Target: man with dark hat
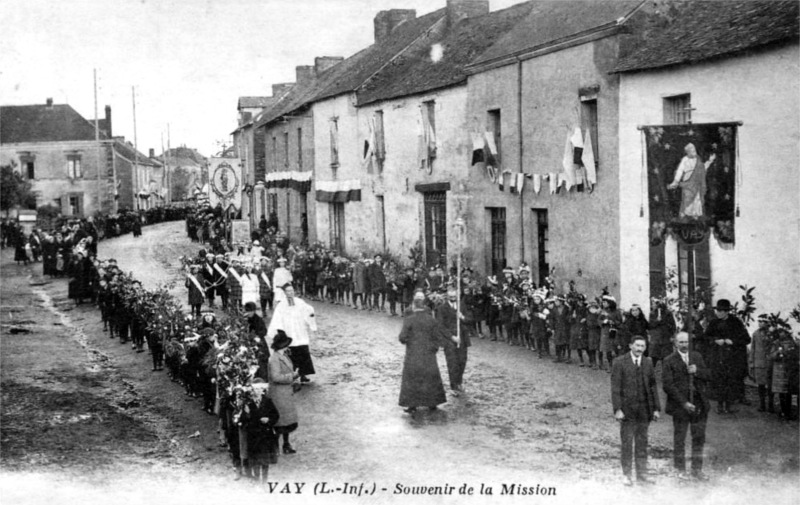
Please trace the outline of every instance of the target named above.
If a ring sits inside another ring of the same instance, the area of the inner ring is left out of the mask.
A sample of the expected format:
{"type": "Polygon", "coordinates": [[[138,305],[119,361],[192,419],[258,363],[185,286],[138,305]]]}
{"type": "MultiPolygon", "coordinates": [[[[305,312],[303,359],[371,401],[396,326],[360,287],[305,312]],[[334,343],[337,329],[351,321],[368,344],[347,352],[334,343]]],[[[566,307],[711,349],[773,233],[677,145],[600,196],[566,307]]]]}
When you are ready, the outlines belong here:
{"type": "Polygon", "coordinates": [[[692,454],[692,476],[698,480],[708,480],[702,470],[705,435],[709,406],[706,390],[706,385],[711,378],[711,374],[699,352],[689,350],[689,335],[685,332],[679,332],[675,337],[675,351],[664,359],[662,366],[663,389],[667,396],[665,412],[673,417],[674,445],[674,465],[680,479],[687,480],[685,460],[685,443],[687,432],[691,426],[692,454]]]}
{"type": "Polygon", "coordinates": [[[733,307],[728,299],[719,299],[713,310],[717,318],[710,322],[704,333],[709,356],[709,363],[712,373],[712,382],[716,392],[718,403],[717,412],[721,414],[734,412],[731,408],[731,404],[739,397],[740,389],[744,387],[743,382],[747,374],[747,358],[746,349],[751,339],[741,320],[729,313],[733,307]]]}

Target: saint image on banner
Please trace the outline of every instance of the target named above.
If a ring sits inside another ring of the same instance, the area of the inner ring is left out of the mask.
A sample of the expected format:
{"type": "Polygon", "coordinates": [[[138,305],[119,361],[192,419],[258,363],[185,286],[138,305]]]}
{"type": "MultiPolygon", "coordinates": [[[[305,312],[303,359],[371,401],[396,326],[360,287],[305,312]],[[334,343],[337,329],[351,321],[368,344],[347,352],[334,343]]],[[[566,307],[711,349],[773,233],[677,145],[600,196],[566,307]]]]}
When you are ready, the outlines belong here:
{"type": "Polygon", "coordinates": [[[667,188],[671,190],[681,188],[681,201],[679,213],[679,218],[703,218],[703,206],[707,191],[706,178],[707,169],[717,157],[713,152],[705,163],[698,157],[696,149],[692,143],[688,143],[684,149],[685,155],[682,159],[675,173],[674,180],[667,188]]]}
{"type": "Polygon", "coordinates": [[[668,233],[686,245],[696,244],[703,241],[712,231],[721,246],[728,248],[734,246],[735,204],[737,160],[736,156],[737,126],[733,123],[723,123],[648,126],[643,128],[646,145],[648,204],[650,223],[648,233],[651,246],[660,245],[668,233]]]}

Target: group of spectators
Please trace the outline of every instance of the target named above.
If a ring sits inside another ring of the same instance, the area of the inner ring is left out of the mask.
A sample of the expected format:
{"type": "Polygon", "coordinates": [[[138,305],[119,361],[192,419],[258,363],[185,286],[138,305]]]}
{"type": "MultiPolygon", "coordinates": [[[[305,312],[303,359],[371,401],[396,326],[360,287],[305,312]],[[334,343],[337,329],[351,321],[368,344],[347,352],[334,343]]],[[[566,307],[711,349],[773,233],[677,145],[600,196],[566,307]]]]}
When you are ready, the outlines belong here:
{"type": "MultiPolygon", "coordinates": [[[[473,336],[524,348],[536,353],[540,359],[551,358],[556,362],[611,372],[611,364],[615,358],[628,352],[633,336],[644,336],[647,343],[645,353],[656,365],[674,351],[674,337],[678,330],[678,318],[664,300],[654,299],[647,309],[635,304],[622,311],[616,299],[605,291],[592,299],[576,291],[573,283],[562,293],[556,293],[553,280],[548,279],[539,287],[532,281],[530,268],[523,263],[517,269],[505,268],[500,275],[484,277],[467,268],[461,274],[461,308],[473,336]]],[[[403,314],[409,309],[416,291],[423,291],[431,308],[443,301],[448,286],[457,286],[456,269],[440,264],[428,269],[417,263],[405,264],[381,254],[348,258],[321,244],[307,246],[291,244],[283,233],[268,225],[266,233],[246,247],[215,249],[213,253],[201,251],[195,271],[203,289],[195,290],[193,303],[198,311],[202,302],[213,304],[216,293],[224,306],[242,307],[242,291],[250,294],[244,296],[260,305],[264,315],[273,305],[275,296],[280,296],[282,285],[290,281],[298,294],[307,298],[395,316],[403,314]]],[[[733,308],[723,306],[698,311],[691,347],[705,356],[713,375],[712,397],[718,400],[718,413],[723,414],[734,412],[733,403],[750,404],[744,387],[748,371],[748,347],[750,337],[733,308]]],[[[765,387],[762,393],[765,405],[770,396],[765,387]]],[[[772,365],[759,365],[759,369],[772,370],[772,365]]],[[[767,359],[758,358],[757,363],[768,363],[767,359]]]]}
{"type": "Polygon", "coordinates": [[[41,261],[45,262],[45,275],[64,275],[65,268],[70,265],[71,251],[82,239],[88,239],[89,245],[85,248],[96,256],[97,242],[104,238],[111,238],[130,233],[139,237],[142,232],[142,226],[167,221],[183,219],[188,211],[183,205],[170,205],[141,211],[123,211],[119,213],[108,215],[99,214],[85,218],[77,219],[64,216],[59,216],[49,222],[47,226],[34,227],[28,234],[15,219],[1,219],[0,224],[0,248],[12,247],[15,251],[15,262],[23,264],[41,261]]]}

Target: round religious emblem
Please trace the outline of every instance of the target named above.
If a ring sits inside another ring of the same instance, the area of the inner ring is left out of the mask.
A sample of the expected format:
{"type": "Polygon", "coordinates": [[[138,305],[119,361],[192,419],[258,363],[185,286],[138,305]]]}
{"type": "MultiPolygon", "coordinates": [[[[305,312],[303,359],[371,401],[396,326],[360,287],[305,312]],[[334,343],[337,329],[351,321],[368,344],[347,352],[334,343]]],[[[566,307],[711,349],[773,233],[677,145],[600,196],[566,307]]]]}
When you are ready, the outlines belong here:
{"type": "Polygon", "coordinates": [[[212,188],[216,194],[222,198],[230,198],[234,195],[238,188],[239,182],[236,172],[232,166],[226,162],[222,162],[214,171],[211,181],[212,188]]]}

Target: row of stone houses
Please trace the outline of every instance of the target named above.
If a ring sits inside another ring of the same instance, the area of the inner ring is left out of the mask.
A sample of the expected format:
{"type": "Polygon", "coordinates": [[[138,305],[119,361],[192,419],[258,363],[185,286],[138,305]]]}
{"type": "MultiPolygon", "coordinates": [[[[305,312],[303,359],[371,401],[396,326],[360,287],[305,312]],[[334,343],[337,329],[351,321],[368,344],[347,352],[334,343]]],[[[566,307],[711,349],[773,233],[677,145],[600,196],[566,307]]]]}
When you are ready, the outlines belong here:
{"type": "Polygon", "coordinates": [[[13,164],[22,176],[30,181],[36,198],[36,206],[53,205],[60,208],[62,215],[79,218],[88,217],[97,212],[114,213],[121,209],[138,210],[164,205],[169,199],[167,192],[167,174],[164,164],[156,159],[151,148],[149,156],[137,151],[132,144],[120,136],[113,136],[112,129],[111,107],[105,106],[105,117],[95,122],[87,120],[67,104],[54,104],[51,98],[43,104],[0,107],[0,165],[13,164]]]}
{"type": "Polygon", "coordinates": [[[295,83],[277,85],[262,104],[250,97],[239,102],[240,123],[233,135],[249,187],[244,210],[254,227],[261,216],[273,212],[294,241],[322,242],[347,254],[389,252],[402,259],[418,244],[427,263],[452,262],[460,246],[472,268],[489,275],[527,262],[537,283],[552,273],[561,287],[571,279],[582,293],[598,294],[605,286],[627,306],[661,294],[670,267],[677,271],[680,288],[716,286],[717,296],[737,298],[740,284],[757,285],[762,306],[785,310],[800,300],[800,192],[798,128],[798,3],[794,1],[530,1],[492,12],[486,0],[447,0],[445,7],[422,16],[405,9],[382,11],[374,18],[375,43],[347,58],[318,57],[313,66],[297,66],[295,83]],[[675,173],[685,146],[694,141],[703,160],[718,152],[708,166],[708,210],[689,219],[678,213],[680,194],[661,180],[675,173]],[[459,218],[466,224],[462,237],[454,226],[459,218]],[[681,143],[670,147],[662,135],[681,143]]]}

